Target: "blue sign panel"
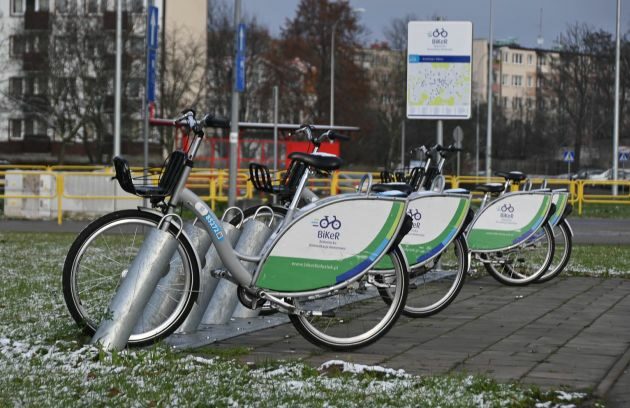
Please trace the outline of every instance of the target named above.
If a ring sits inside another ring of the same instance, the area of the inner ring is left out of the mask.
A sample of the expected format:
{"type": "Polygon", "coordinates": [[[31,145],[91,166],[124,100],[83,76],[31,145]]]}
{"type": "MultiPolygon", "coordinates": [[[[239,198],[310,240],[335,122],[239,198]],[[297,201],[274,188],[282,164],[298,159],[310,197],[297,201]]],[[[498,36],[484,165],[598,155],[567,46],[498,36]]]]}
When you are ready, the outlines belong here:
{"type": "Polygon", "coordinates": [[[150,6],[148,10],[149,14],[148,33],[148,47],[154,50],[158,48],[158,33],[159,29],[158,20],[158,8],[154,6],[150,6]]]}
{"type": "Polygon", "coordinates": [[[155,89],[156,67],[157,63],[156,54],[156,50],[150,49],[148,56],[148,66],[147,89],[147,102],[155,102],[155,89]]]}
{"type": "Polygon", "coordinates": [[[563,161],[568,162],[572,162],[575,160],[575,156],[574,151],[565,151],[563,157],[563,161]]]}
{"type": "Polygon", "coordinates": [[[625,162],[630,160],[630,153],[625,153],[621,152],[623,153],[619,153],[619,162],[625,162]]]}
{"type": "Polygon", "coordinates": [[[237,51],[240,53],[244,53],[245,49],[246,29],[246,25],[242,23],[240,23],[238,29],[238,38],[237,51]]]}
{"type": "Polygon", "coordinates": [[[245,54],[238,51],[236,58],[236,80],[235,87],[237,92],[244,92],[246,87],[245,64],[245,54]]]}

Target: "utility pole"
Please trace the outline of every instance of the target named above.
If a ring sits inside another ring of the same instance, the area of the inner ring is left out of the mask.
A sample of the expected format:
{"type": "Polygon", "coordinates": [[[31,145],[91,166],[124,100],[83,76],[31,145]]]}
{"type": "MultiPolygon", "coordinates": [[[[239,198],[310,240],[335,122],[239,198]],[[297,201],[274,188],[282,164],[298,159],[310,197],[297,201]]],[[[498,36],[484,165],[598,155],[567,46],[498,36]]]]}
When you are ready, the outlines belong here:
{"type": "Polygon", "coordinates": [[[487,132],[486,161],[486,177],[491,177],[492,173],[491,157],[492,153],[492,117],[493,95],[492,91],[493,83],[493,0],[490,0],[490,16],[489,39],[488,69],[488,93],[487,97],[488,105],[487,132]]]}
{"type": "Polygon", "coordinates": [[[116,9],[116,46],[115,69],[115,98],[114,141],[114,148],[113,152],[114,156],[119,156],[121,153],[121,93],[122,71],[122,0],[117,0],[116,9]]]}
{"type": "MultiPolygon", "coordinates": [[[[620,105],[619,107],[620,89],[620,24],[621,4],[621,0],[617,0],[616,21],[616,48],[615,71],[615,90],[614,113],[613,145],[613,179],[616,183],[618,179],[619,141],[619,113],[620,105]]],[[[618,187],[615,183],[612,188],[612,194],[616,196],[618,193],[618,187]]]]}
{"type": "Polygon", "coordinates": [[[237,68],[239,43],[239,28],[241,20],[241,0],[235,0],[234,13],[235,40],[235,53],[233,73],[233,82],[231,112],[231,126],[229,138],[230,149],[229,168],[228,206],[234,206],[236,201],[238,161],[239,122],[239,93],[236,87],[238,66],[237,68]]]}

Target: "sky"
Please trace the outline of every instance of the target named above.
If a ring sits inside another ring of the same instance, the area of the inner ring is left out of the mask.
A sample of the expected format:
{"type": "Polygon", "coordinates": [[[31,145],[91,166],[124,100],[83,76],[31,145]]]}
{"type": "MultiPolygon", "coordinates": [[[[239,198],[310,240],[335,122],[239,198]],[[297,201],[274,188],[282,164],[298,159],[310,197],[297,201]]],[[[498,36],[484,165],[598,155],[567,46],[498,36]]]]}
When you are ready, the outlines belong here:
{"type": "MultiPolygon", "coordinates": [[[[555,39],[570,25],[577,22],[586,23],[597,29],[603,29],[614,34],[616,15],[616,0],[493,0],[493,12],[494,40],[500,40],[514,37],[521,46],[534,47],[540,30],[540,13],[542,8],[542,35],[544,39],[543,48],[552,48],[555,39]]],[[[368,30],[365,40],[368,44],[385,39],[383,32],[395,18],[401,18],[412,13],[420,20],[429,20],[433,15],[444,16],[445,20],[462,21],[473,21],[474,38],[489,38],[490,0],[349,0],[352,7],[366,9],[360,15],[360,20],[368,30]]],[[[243,11],[249,15],[255,15],[259,22],[267,26],[273,35],[278,35],[286,19],[294,16],[298,0],[242,0],[243,11]]],[[[630,0],[621,0],[621,30],[623,35],[630,27],[630,0]]]]}

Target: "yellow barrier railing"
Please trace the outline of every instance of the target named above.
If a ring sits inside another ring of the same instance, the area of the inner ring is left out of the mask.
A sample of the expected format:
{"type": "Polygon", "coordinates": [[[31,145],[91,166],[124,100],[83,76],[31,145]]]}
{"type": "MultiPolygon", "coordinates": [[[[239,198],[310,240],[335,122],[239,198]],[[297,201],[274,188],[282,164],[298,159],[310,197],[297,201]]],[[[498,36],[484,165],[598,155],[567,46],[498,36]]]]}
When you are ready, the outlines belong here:
{"type": "MultiPolygon", "coordinates": [[[[57,221],[60,225],[63,220],[63,212],[64,200],[136,200],[139,198],[125,193],[103,194],[80,194],[67,191],[67,178],[72,177],[113,177],[114,171],[109,167],[87,166],[22,166],[17,170],[10,166],[0,166],[0,199],[31,199],[56,200],[57,221]],[[49,176],[54,179],[55,187],[43,194],[7,194],[7,191],[16,190],[11,186],[7,185],[6,174],[26,176],[49,176]],[[11,168],[10,172],[4,168],[11,168]]],[[[630,181],[598,181],[586,180],[546,179],[548,188],[566,188],[570,193],[570,202],[577,207],[578,215],[582,215],[584,205],[597,204],[626,205],[630,204],[630,181]],[[612,195],[611,190],[614,185],[618,185],[619,195],[612,195]]],[[[193,190],[215,210],[217,203],[227,202],[229,177],[228,170],[195,169],[191,174],[186,186],[193,190]]],[[[324,196],[356,191],[361,179],[367,173],[352,171],[338,171],[328,178],[311,178],[308,185],[316,194],[324,196]]],[[[473,189],[476,185],[488,182],[503,182],[502,178],[494,177],[490,178],[470,176],[445,176],[447,187],[473,189]]],[[[254,187],[250,181],[247,170],[241,169],[237,177],[237,200],[253,199],[255,195],[254,187]]],[[[537,188],[543,183],[544,179],[532,179],[533,187],[537,188]]],[[[150,183],[157,183],[158,177],[155,173],[149,176],[150,183]]],[[[133,176],[142,176],[142,170],[133,167],[133,176]]],[[[374,183],[379,181],[379,173],[372,173],[374,183]]],[[[279,172],[274,175],[279,182],[283,172],[279,172]]],[[[481,194],[472,192],[474,199],[479,199],[481,194]]],[[[260,194],[256,197],[264,198],[264,194],[260,194]]]]}

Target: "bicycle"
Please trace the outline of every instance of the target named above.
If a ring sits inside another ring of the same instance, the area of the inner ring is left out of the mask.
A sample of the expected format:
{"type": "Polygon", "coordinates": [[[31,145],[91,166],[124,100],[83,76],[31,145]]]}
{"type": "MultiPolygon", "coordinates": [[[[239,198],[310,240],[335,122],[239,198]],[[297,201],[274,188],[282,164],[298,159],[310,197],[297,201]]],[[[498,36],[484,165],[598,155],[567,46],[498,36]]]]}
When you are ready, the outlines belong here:
{"type": "MultiPolygon", "coordinates": [[[[470,194],[459,194],[428,192],[413,193],[422,173],[417,170],[413,172],[415,178],[414,187],[401,182],[378,184],[372,184],[371,178],[364,178],[360,184],[371,194],[388,194],[405,198],[408,202],[407,214],[412,218],[412,230],[401,240],[400,247],[409,263],[410,290],[402,313],[409,317],[426,317],[441,311],[450,304],[460,291],[469,267],[468,250],[463,234],[470,201],[470,194]],[[419,224],[422,214],[431,222],[419,224]]],[[[305,169],[292,161],[278,184],[274,183],[267,167],[256,163],[250,164],[250,179],[257,190],[275,195],[280,200],[281,206],[273,206],[275,215],[282,216],[285,212],[283,205],[288,205],[296,196],[295,182],[305,169]]],[[[313,137],[313,127],[303,126],[293,134],[304,134],[313,145],[313,155],[323,155],[318,152],[321,144],[325,140],[344,140],[348,138],[330,130],[313,137]]],[[[320,198],[305,187],[298,200],[305,203],[317,202],[320,198]]],[[[388,270],[392,265],[385,259],[375,266],[376,270],[388,270]]],[[[245,216],[250,218],[257,207],[245,210],[245,216]]],[[[305,153],[293,153],[288,157],[292,159],[305,153]]],[[[388,301],[387,291],[382,291],[383,298],[388,301]]],[[[323,173],[322,169],[316,171],[323,173]]]]}
{"type": "MultiPolygon", "coordinates": [[[[548,219],[553,213],[551,193],[547,191],[537,191],[509,193],[512,183],[519,184],[527,178],[521,172],[499,173],[505,179],[505,183],[487,183],[476,188],[485,193],[481,205],[476,214],[470,209],[466,229],[466,241],[474,259],[482,263],[490,275],[503,284],[512,285],[523,285],[536,281],[545,273],[553,258],[555,245],[548,219]],[[516,201],[520,210],[516,218],[514,213],[516,201]]],[[[407,175],[407,180],[415,179],[422,190],[468,193],[466,189],[444,189],[445,182],[442,172],[447,156],[459,149],[436,145],[430,148],[422,146],[418,149],[425,157],[425,166],[419,173],[407,175]]]]}
{"type": "MultiPolygon", "coordinates": [[[[210,237],[225,267],[211,272],[213,276],[228,279],[239,285],[238,296],[242,304],[253,309],[260,308],[265,301],[289,315],[290,321],[305,338],[318,346],[338,350],[350,350],[370,344],[386,333],[396,321],[404,305],[408,287],[408,276],[404,257],[398,248],[398,243],[407,232],[404,227],[406,200],[378,197],[358,193],[323,201],[300,212],[296,212],[298,193],[289,207],[281,223],[258,257],[237,254],[224,237],[223,229],[211,209],[185,185],[207,127],[228,127],[227,121],[207,116],[197,121],[194,111],[189,110],[174,122],[189,131],[194,138],[187,152],[175,151],[164,168],[158,187],[134,184],[126,160],[115,157],[116,178],[124,191],[150,199],[153,207],[115,213],[97,220],[97,224],[110,225],[113,219],[124,233],[126,224],[141,224],[149,227],[147,236],[140,236],[136,228],[128,235],[134,245],[143,240],[139,249],[126,252],[113,263],[121,263],[116,270],[116,294],[103,315],[104,300],[83,298],[76,278],[86,264],[88,272],[93,265],[84,258],[93,252],[98,256],[98,264],[112,255],[109,247],[91,248],[103,235],[98,227],[88,228],[75,240],[64,265],[64,297],[74,319],[99,341],[99,331],[94,323],[102,319],[99,328],[115,323],[120,330],[130,315],[141,315],[161,276],[169,277],[174,269],[178,277],[168,295],[175,295],[168,313],[157,317],[158,323],[148,323],[148,330],[136,323],[124,329],[136,338],[127,336],[130,345],[144,345],[160,340],[174,331],[186,317],[195,300],[199,285],[199,271],[201,263],[190,238],[182,229],[182,220],[174,211],[179,204],[192,211],[210,237]],[[317,238],[312,222],[332,213],[340,220],[341,243],[317,238]],[[128,275],[139,276],[138,264],[149,265],[151,273],[145,273],[144,287],[137,287],[128,275]],[[394,266],[392,272],[374,272],[371,267],[387,255],[394,266]],[[127,311],[119,308],[116,299],[131,291],[137,295],[127,311]],[[376,300],[377,294],[385,289],[394,295],[389,305],[376,300]],[[241,261],[254,262],[256,266],[253,276],[242,266],[241,261]],[[82,307],[91,302],[90,308],[82,307]]],[[[320,168],[331,171],[339,167],[339,159],[305,155],[298,160],[307,168],[320,168]]],[[[298,182],[297,193],[301,192],[309,177],[309,172],[305,172],[298,182]]],[[[86,285],[99,286],[102,281],[94,281],[86,285]]],[[[110,288],[99,293],[112,294],[110,288]]]]}

